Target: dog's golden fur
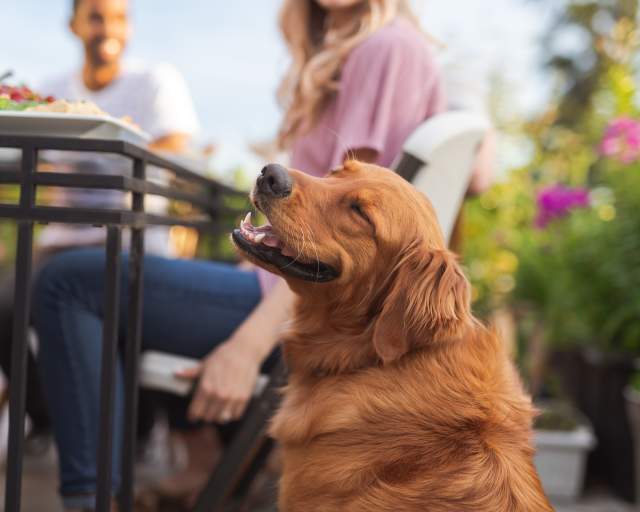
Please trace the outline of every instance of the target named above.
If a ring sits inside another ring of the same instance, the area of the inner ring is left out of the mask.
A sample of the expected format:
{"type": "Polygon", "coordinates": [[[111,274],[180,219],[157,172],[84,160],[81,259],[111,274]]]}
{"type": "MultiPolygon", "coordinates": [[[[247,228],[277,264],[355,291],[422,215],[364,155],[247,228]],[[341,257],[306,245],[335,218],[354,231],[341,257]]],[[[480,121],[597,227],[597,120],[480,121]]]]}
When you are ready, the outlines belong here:
{"type": "Polygon", "coordinates": [[[446,248],[430,203],[393,172],[352,160],[323,180],[290,170],[294,183],[291,197],[270,201],[257,198],[256,203],[266,213],[279,237],[310,263],[318,259],[340,271],[336,281],[320,284],[285,277],[298,297],[291,326],[284,338],[284,353],[291,373],[282,406],[271,424],[271,433],[282,446],[283,466],[279,502],[281,512],[525,511],[540,512],[552,510],[543,492],[533,464],[531,426],[534,410],[499,337],[472,317],[469,304],[469,285],[454,257],[446,248]]]}

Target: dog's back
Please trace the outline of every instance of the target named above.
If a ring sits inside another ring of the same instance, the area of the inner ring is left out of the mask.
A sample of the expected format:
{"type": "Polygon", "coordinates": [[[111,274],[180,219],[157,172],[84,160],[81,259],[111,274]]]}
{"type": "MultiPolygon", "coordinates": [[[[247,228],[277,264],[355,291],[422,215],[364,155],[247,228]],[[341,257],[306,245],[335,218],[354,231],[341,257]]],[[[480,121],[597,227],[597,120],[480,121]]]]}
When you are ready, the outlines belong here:
{"type": "Polygon", "coordinates": [[[465,339],[454,345],[440,345],[407,355],[401,363],[392,367],[384,366],[333,376],[292,376],[283,406],[274,421],[271,431],[282,444],[284,466],[280,502],[283,511],[519,511],[551,511],[533,466],[530,434],[533,410],[497,337],[477,324],[465,339]]]}

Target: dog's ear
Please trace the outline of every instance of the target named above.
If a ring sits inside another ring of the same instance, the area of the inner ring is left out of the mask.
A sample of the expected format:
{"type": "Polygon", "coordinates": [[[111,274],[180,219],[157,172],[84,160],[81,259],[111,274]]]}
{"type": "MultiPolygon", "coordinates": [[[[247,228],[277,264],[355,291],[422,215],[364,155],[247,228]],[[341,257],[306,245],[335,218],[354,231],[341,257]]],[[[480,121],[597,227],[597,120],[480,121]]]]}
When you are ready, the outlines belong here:
{"type": "Polygon", "coordinates": [[[425,251],[413,250],[396,266],[390,288],[374,326],[373,341],[375,350],[384,363],[391,362],[399,358],[412,348],[423,345],[431,341],[439,341],[457,337],[470,321],[470,286],[453,254],[446,250],[425,251]]]}

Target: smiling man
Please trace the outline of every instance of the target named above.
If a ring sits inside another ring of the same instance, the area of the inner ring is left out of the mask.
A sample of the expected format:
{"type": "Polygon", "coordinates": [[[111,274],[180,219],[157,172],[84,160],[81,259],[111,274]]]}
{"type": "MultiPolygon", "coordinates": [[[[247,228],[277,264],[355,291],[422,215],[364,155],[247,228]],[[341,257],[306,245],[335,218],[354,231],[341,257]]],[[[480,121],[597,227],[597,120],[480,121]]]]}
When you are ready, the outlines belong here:
{"type": "Polygon", "coordinates": [[[56,97],[71,100],[90,100],[115,117],[129,116],[137,124],[154,138],[153,145],[158,148],[178,152],[183,151],[199,127],[192,101],[185,81],[175,68],[167,64],[148,66],[138,61],[124,60],[124,53],[132,33],[127,0],[74,0],[69,27],[82,44],[84,52],[84,61],[81,68],[66,72],[45,82],[41,88],[56,97]]]}

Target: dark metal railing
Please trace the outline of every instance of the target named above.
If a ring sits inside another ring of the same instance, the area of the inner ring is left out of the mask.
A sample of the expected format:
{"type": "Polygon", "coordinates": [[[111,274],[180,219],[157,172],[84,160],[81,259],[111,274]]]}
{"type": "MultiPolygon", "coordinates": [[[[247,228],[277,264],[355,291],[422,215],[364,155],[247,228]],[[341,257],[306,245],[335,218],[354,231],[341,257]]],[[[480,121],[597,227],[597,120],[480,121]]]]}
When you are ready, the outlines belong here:
{"type": "Polygon", "coordinates": [[[22,152],[19,170],[0,170],[0,184],[14,184],[20,187],[20,199],[17,205],[0,205],[0,218],[13,219],[18,225],[17,237],[12,369],[10,388],[10,419],[5,504],[6,512],[20,511],[26,389],[27,345],[31,300],[30,281],[32,266],[34,224],[48,222],[87,224],[105,227],[107,232],[106,245],[105,298],[101,379],[101,414],[99,440],[96,510],[104,512],[111,510],[112,432],[118,327],[120,258],[123,228],[130,228],[128,324],[124,357],[125,375],[125,403],[122,472],[123,476],[119,499],[122,512],[133,510],[134,471],[138,398],[138,367],[141,339],[141,326],[144,237],[145,227],[155,225],[183,225],[216,235],[228,232],[245,206],[244,194],[197,174],[176,161],[159,155],[130,142],[115,140],[0,135],[0,148],[17,148],[22,152]],[[43,150],[51,150],[110,153],[125,156],[133,162],[132,175],[96,175],[72,173],[38,172],[38,153],[43,150]],[[131,207],[115,210],[36,205],[36,194],[38,186],[49,186],[116,190],[132,193],[131,207]],[[192,218],[153,214],[145,211],[144,199],[146,195],[155,195],[188,203],[200,211],[200,216],[192,218]],[[146,169],[150,164],[167,170],[181,186],[163,185],[147,180],[146,169]]]}

